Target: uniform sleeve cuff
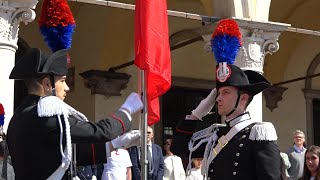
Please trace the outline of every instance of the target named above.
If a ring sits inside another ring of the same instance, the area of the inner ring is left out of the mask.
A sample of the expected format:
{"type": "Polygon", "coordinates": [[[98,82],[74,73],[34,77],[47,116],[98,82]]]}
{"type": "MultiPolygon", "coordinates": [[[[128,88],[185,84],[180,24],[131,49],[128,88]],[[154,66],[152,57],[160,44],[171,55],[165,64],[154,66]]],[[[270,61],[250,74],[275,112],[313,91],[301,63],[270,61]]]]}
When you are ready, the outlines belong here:
{"type": "Polygon", "coordinates": [[[130,114],[125,110],[121,108],[118,110],[124,113],[125,113],[129,120],[130,121],[132,121],[132,118],[130,114]]]}

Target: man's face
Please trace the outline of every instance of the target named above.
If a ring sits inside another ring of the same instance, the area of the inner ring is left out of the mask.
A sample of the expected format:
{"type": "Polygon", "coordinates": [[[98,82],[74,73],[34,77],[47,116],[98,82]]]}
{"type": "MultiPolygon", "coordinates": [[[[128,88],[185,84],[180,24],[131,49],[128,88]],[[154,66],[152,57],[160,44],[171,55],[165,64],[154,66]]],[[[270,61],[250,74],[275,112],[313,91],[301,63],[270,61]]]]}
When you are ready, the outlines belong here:
{"type": "Polygon", "coordinates": [[[55,76],[55,90],[56,96],[62,100],[64,100],[66,96],[68,91],[70,90],[66,82],[66,76],[55,76]]]}
{"type": "Polygon", "coordinates": [[[227,86],[219,88],[217,98],[216,98],[218,110],[218,114],[222,116],[224,116],[231,112],[234,107],[238,96],[238,92],[236,88],[231,86],[227,86]]]}
{"type": "Polygon", "coordinates": [[[305,138],[303,134],[299,133],[296,133],[294,136],[294,142],[298,147],[303,146],[304,141],[305,143],[305,138]]]}
{"type": "Polygon", "coordinates": [[[147,143],[150,143],[152,139],[154,136],[152,128],[148,127],[147,130],[147,143]]]}

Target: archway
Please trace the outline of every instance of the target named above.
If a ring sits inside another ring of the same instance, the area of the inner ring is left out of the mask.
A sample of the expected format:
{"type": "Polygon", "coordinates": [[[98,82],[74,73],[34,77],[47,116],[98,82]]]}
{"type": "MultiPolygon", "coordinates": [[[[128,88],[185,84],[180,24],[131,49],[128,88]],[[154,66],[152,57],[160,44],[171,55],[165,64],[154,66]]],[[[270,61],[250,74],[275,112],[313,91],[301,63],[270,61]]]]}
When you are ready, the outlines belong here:
{"type": "MultiPolygon", "coordinates": [[[[308,144],[314,144],[315,142],[315,138],[314,140],[315,135],[319,136],[320,134],[314,134],[316,133],[314,130],[314,100],[319,99],[320,99],[320,90],[314,89],[313,90],[312,83],[313,79],[311,78],[307,78],[305,81],[305,87],[303,90],[305,96],[306,102],[306,110],[307,136],[307,140],[308,144]]],[[[306,76],[309,76],[315,74],[315,72],[320,63],[320,54],[318,54],[312,61],[309,66],[307,72],[306,76]]]]}

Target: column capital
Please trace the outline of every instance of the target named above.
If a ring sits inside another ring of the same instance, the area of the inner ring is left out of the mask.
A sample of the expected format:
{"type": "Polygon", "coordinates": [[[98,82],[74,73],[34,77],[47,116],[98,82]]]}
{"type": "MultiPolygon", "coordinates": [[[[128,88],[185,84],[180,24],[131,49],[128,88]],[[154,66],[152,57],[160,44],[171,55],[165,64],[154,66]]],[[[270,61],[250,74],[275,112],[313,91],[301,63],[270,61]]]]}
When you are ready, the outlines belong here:
{"type": "Polygon", "coordinates": [[[278,39],[281,33],[291,25],[289,24],[270,22],[262,22],[254,21],[246,19],[235,19],[238,23],[240,30],[242,34],[242,46],[237,56],[236,65],[245,70],[253,70],[260,73],[263,73],[263,69],[265,57],[268,54],[273,54],[279,50],[279,46],[278,39]]]}
{"type": "Polygon", "coordinates": [[[36,15],[34,9],[38,1],[32,0],[12,0],[6,1],[0,0],[0,48],[5,49],[9,49],[14,51],[18,48],[17,45],[19,26],[20,22],[24,22],[26,24],[33,21],[35,19],[36,15]]]}

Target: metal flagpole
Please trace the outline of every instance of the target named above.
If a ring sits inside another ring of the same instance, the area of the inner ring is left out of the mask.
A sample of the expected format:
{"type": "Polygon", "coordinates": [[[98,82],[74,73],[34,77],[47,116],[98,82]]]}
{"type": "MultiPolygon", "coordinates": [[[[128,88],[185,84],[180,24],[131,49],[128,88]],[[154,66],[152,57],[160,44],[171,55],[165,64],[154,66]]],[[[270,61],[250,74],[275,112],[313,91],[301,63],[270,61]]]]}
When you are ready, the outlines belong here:
{"type": "Polygon", "coordinates": [[[148,162],[147,161],[147,137],[147,117],[148,113],[147,98],[147,89],[146,82],[145,71],[144,70],[140,70],[141,78],[141,84],[143,107],[144,105],[142,115],[140,120],[141,142],[141,149],[140,158],[141,172],[141,176],[142,180],[147,180],[147,170],[148,172],[147,166],[148,162]]]}

